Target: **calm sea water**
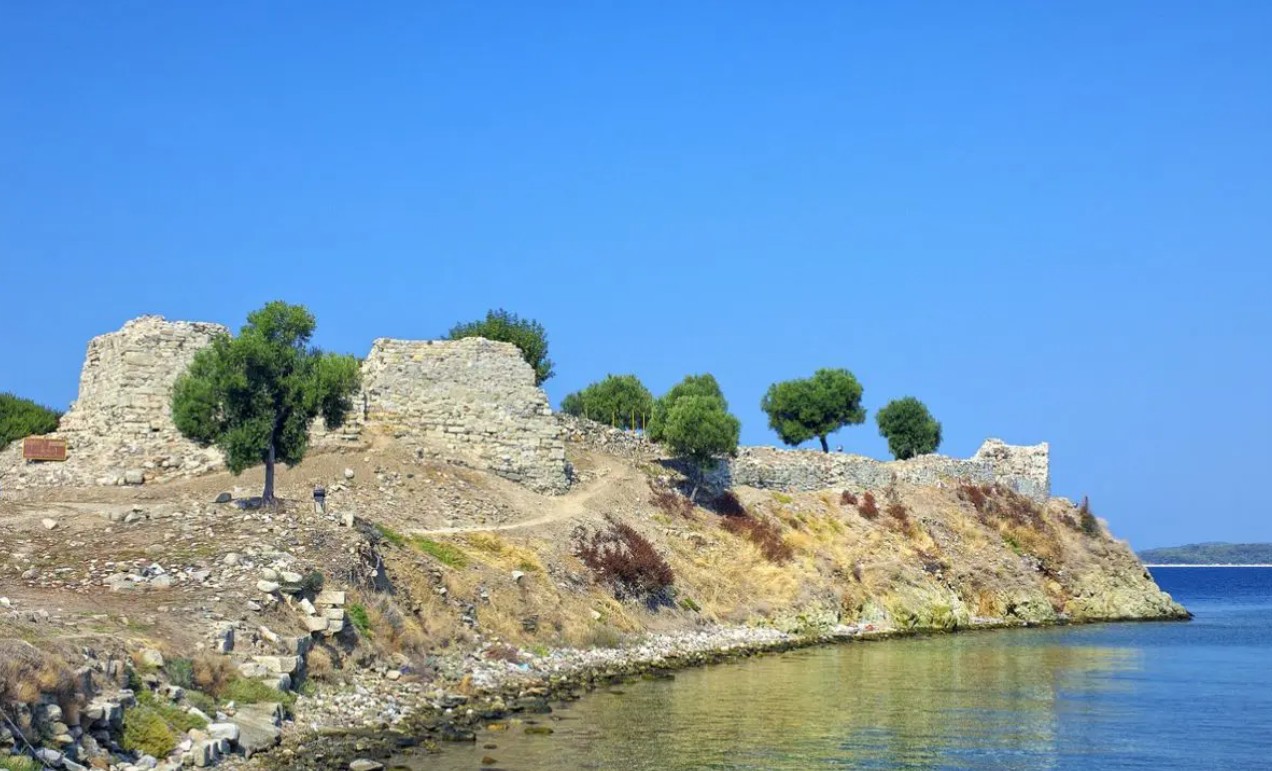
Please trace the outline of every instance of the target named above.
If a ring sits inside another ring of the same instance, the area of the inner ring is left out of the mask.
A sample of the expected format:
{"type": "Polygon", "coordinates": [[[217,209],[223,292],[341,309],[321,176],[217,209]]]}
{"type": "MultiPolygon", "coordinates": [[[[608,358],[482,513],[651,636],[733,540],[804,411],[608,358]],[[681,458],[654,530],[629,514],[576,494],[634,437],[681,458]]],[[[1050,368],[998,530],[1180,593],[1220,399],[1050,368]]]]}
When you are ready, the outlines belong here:
{"type": "Polygon", "coordinates": [[[502,769],[1187,769],[1272,769],[1272,569],[1173,569],[1153,569],[1160,585],[1197,615],[1193,622],[1123,624],[946,635],[922,639],[830,646],[679,673],[674,681],[645,682],[591,695],[541,718],[555,730],[550,736],[525,735],[522,726],[480,735],[477,745],[402,761],[418,769],[478,769],[487,755],[502,769]]]}

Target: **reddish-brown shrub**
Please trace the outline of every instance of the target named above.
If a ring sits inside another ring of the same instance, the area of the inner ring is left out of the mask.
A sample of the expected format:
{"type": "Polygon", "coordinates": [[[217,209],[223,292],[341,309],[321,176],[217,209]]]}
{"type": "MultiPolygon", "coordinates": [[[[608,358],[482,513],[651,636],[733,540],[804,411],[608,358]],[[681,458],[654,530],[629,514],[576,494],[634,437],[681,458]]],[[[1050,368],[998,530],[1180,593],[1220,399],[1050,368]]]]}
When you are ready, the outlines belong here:
{"type": "Polygon", "coordinates": [[[867,491],[863,495],[857,507],[860,515],[865,518],[875,520],[879,515],[879,509],[876,501],[872,493],[867,491]]]}
{"type": "Polygon", "coordinates": [[[840,500],[840,504],[844,506],[855,506],[858,502],[858,497],[849,491],[845,490],[841,492],[840,500]]]}
{"type": "Polygon", "coordinates": [[[651,484],[651,502],[668,515],[686,518],[693,514],[694,504],[687,498],[674,490],[655,486],[651,484]]]}
{"type": "Polygon", "coordinates": [[[899,523],[904,524],[908,522],[908,510],[904,505],[898,501],[889,504],[886,509],[887,514],[899,523]]]}
{"type": "Polygon", "coordinates": [[[726,491],[712,499],[711,506],[712,510],[719,514],[729,517],[743,517],[748,516],[748,513],[738,497],[731,491],[726,491]]]}
{"type": "Polygon", "coordinates": [[[793,557],[793,550],[782,537],[780,528],[773,523],[744,514],[740,516],[723,517],[720,524],[722,529],[745,538],[755,545],[767,561],[775,563],[784,563],[793,557]]]}
{"type": "Polygon", "coordinates": [[[649,541],[628,525],[610,520],[607,528],[590,532],[581,527],[574,532],[575,553],[593,573],[600,582],[608,584],[619,597],[643,598],[649,601],[657,599],[674,582],[674,571],[649,541]]]}

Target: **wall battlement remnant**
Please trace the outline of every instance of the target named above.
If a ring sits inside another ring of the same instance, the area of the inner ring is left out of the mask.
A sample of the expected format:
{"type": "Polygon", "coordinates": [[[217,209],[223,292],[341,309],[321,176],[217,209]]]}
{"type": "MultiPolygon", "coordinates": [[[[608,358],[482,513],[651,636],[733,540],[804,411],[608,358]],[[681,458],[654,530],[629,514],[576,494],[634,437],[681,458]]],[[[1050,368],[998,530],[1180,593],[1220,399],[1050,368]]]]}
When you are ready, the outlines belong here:
{"type": "MultiPolygon", "coordinates": [[[[1046,500],[1050,497],[1049,446],[1045,443],[1032,446],[1009,445],[997,439],[988,439],[971,458],[961,459],[938,455],[926,455],[904,461],[881,461],[858,455],[749,446],[740,447],[736,457],[723,462],[707,476],[707,485],[719,491],[738,485],[787,492],[799,492],[831,489],[859,491],[883,489],[894,482],[933,486],[947,481],[1003,485],[1033,499],[1046,500]]],[[[666,457],[667,451],[635,432],[621,430],[579,417],[559,415],[568,442],[595,450],[634,459],[651,460],[666,457]]]]}
{"type": "Polygon", "coordinates": [[[201,448],[180,435],[171,419],[170,402],[172,385],[200,349],[228,330],[219,324],[165,320],[162,316],[143,316],[127,322],[120,330],[95,337],[89,343],[80,378],[78,396],[52,436],[68,441],[68,459],[58,463],[26,463],[21,460],[20,441],[0,455],[0,473],[6,485],[16,487],[139,483],[164,477],[200,473],[223,465],[218,451],[201,448]]]}

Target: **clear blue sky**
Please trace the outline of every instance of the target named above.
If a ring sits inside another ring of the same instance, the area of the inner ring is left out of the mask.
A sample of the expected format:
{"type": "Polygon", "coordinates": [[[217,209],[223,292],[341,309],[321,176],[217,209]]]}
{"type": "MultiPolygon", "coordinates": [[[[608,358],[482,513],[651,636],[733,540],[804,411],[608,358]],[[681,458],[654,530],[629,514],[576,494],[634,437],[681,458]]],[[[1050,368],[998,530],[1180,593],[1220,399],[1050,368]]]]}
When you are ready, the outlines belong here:
{"type": "Polygon", "coordinates": [[[607,372],[636,372],[658,393],[688,372],[714,372],[743,423],[744,443],[775,443],[757,404],[769,383],[829,366],[849,367],[864,384],[870,421],[832,439],[849,451],[886,456],[872,413],[889,399],[913,393],[945,423],[945,452],[967,456],[989,435],[1017,443],[1052,442],[1055,493],[1091,496],[1095,509],[1138,548],[1203,539],[1272,540],[1268,498],[1272,376],[1272,4],[1244,2],[676,3],[7,3],[0,6],[0,270],[6,319],[0,339],[0,387],[64,408],[73,399],[86,340],[143,313],[239,325],[247,311],[273,298],[308,304],[318,317],[320,345],[362,355],[376,336],[427,338],[500,305],[546,324],[558,373],[547,385],[553,401],[607,372]]]}

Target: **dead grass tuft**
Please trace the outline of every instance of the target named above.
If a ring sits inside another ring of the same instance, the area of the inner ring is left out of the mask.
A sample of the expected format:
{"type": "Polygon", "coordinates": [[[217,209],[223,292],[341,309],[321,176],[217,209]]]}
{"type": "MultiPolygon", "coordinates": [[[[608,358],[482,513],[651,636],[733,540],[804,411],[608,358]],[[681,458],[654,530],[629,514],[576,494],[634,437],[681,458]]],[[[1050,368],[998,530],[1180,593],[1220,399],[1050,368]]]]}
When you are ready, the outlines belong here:
{"type": "Polygon", "coordinates": [[[793,557],[793,550],[783,537],[780,528],[769,521],[744,514],[739,516],[725,516],[720,521],[721,528],[729,532],[744,538],[752,543],[768,561],[777,564],[785,563],[793,557]]]}

